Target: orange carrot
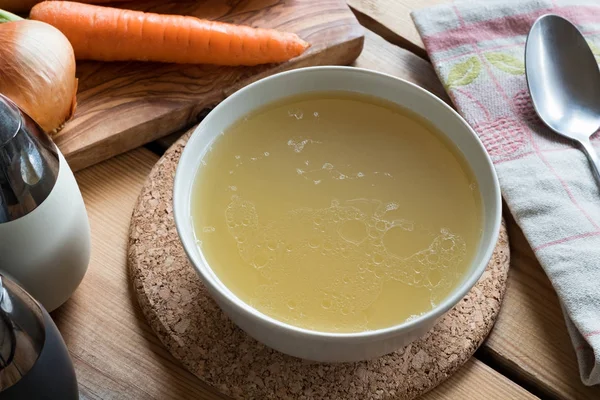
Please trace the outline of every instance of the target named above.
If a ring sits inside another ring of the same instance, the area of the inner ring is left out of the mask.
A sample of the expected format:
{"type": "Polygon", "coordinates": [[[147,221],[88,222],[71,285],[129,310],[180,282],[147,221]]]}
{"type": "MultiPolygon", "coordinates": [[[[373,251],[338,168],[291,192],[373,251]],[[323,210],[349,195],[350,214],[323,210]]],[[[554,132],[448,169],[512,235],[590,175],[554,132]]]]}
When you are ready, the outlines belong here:
{"type": "Polygon", "coordinates": [[[271,30],[204,20],[189,16],[165,15],[97,6],[65,1],[46,1],[33,7],[29,18],[49,23],[59,29],[71,42],[77,59],[108,61],[133,60],[178,63],[233,65],[253,65],[286,61],[303,53],[310,46],[295,34],[271,30]]]}
{"type": "MultiPolygon", "coordinates": [[[[12,12],[20,13],[25,12],[29,10],[36,4],[41,2],[43,0],[0,0],[0,9],[6,10],[12,12]]],[[[103,3],[115,2],[132,1],[130,0],[79,0],[77,1],[88,3],[98,4],[103,3]]]]}

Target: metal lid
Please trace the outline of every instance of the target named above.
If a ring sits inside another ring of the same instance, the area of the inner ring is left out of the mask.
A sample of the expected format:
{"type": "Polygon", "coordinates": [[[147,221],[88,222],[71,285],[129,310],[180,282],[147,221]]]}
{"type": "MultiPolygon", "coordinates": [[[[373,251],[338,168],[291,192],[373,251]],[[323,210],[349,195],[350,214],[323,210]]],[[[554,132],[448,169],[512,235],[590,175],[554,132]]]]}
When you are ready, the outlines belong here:
{"type": "Polygon", "coordinates": [[[45,340],[45,328],[41,308],[32,297],[15,283],[0,274],[0,392],[17,383],[30,371],[40,356],[45,340]]]}
{"type": "Polygon", "coordinates": [[[12,221],[30,213],[46,199],[54,187],[59,172],[59,161],[57,148],[48,136],[28,115],[23,112],[8,98],[0,93],[0,223],[12,221]]]}

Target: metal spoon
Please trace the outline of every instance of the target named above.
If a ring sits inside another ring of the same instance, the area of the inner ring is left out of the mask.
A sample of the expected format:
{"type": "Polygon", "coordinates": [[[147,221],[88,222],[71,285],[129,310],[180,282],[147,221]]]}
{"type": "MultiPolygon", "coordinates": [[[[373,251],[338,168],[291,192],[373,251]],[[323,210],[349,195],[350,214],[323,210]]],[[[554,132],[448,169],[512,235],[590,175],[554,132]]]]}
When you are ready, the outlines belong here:
{"type": "Polygon", "coordinates": [[[600,72],[595,58],[585,39],[576,27],[566,19],[555,15],[544,15],[534,23],[527,37],[525,56],[526,77],[534,107],[538,115],[547,126],[557,133],[578,142],[592,165],[596,179],[600,186],[600,160],[589,139],[600,127],[600,72]]]}

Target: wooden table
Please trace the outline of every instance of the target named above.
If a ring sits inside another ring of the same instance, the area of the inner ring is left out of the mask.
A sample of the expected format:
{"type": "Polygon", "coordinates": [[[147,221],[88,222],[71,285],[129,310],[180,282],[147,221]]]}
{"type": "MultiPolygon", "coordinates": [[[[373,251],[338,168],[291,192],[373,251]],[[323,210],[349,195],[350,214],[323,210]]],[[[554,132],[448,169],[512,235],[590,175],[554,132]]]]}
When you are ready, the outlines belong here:
{"type": "MultiPolygon", "coordinates": [[[[75,366],[83,399],[219,399],[223,398],[182,368],[163,347],[143,318],[129,283],[126,262],[126,246],[129,221],[133,205],[146,176],[160,155],[144,147],[79,172],[77,176],[87,207],[91,224],[93,247],[91,264],[83,282],[70,301],[53,314],[70,350],[75,366]]],[[[439,387],[426,395],[425,399],[530,399],[538,397],[554,399],[600,399],[600,387],[587,388],[580,382],[574,351],[571,346],[556,295],[518,227],[507,212],[512,250],[511,268],[507,293],[499,318],[491,334],[475,357],[439,387]]],[[[431,66],[409,15],[411,10],[444,1],[440,0],[348,0],[359,20],[366,28],[365,49],[354,65],[383,71],[412,81],[448,100],[431,66]]],[[[160,151],[160,145],[155,144],[152,149],[160,151]]]]}

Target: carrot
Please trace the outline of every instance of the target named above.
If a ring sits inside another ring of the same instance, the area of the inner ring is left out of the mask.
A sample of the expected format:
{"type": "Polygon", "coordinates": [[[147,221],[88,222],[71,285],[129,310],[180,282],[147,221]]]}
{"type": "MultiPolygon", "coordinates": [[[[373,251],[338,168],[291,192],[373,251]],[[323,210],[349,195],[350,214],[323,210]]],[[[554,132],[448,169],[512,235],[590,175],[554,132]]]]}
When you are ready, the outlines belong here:
{"type": "MultiPolygon", "coordinates": [[[[23,13],[28,11],[36,4],[41,2],[43,0],[0,0],[0,9],[6,10],[12,12],[19,13],[23,13]]],[[[103,3],[115,2],[132,1],[130,0],[77,0],[82,2],[98,4],[103,3]]]]}
{"type": "Polygon", "coordinates": [[[59,29],[71,42],[77,59],[108,61],[134,60],[179,63],[234,65],[253,65],[286,61],[303,53],[310,45],[294,34],[271,30],[204,20],[188,16],[166,15],[89,5],[65,1],[46,1],[33,7],[29,18],[49,23],[59,29]]]}

